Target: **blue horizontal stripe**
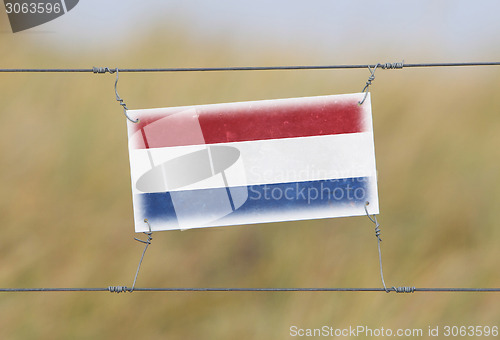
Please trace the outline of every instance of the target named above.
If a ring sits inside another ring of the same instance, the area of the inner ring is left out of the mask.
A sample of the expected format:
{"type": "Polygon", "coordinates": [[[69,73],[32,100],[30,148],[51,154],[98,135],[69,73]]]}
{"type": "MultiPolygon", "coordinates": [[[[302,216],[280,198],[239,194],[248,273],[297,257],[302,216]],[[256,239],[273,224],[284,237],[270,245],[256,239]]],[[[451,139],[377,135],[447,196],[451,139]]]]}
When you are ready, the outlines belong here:
{"type": "Polygon", "coordinates": [[[135,218],[141,220],[146,218],[153,223],[159,223],[173,229],[180,227],[198,227],[202,223],[213,225],[227,225],[229,220],[234,221],[240,219],[251,223],[252,218],[259,221],[259,216],[272,214],[276,220],[287,220],[287,214],[300,212],[309,209],[331,209],[335,207],[350,206],[358,206],[364,204],[369,195],[369,177],[358,177],[345,179],[325,180],[286,183],[255,185],[244,187],[217,188],[169,192],[136,194],[135,200],[139,203],[140,209],[136,209],[136,214],[143,214],[135,218]],[[189,225],[191,217],[194,225],[189,225]]]}

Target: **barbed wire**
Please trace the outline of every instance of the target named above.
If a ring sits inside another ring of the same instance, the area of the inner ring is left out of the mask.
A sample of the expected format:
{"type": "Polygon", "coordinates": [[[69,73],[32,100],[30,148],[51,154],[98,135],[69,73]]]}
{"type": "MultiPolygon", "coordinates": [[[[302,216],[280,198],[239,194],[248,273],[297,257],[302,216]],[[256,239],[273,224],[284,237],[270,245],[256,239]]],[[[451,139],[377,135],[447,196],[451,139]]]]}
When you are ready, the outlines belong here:
{"type": "Polygon", "coordinates": [[[15,72],[26,73],[85,73],[113,73],[117,71],[122,72],[203,72],[226,71],[256,71],[279,70],[316,70],[339,69],[362,69],[378,67],[384,69],[418,68],[431,67],[455,67],[478,66],[500,66],[500,62],[458,62],[436,63],[410,63],[399,62],[395,63],[356,64],[330,65],[310,65],[288,66],[247,66],[225,67],[190,67],[168,68],[127,68],[105,67],[81,68],[1,68],[0,72],[17,73],[15,72]]]}

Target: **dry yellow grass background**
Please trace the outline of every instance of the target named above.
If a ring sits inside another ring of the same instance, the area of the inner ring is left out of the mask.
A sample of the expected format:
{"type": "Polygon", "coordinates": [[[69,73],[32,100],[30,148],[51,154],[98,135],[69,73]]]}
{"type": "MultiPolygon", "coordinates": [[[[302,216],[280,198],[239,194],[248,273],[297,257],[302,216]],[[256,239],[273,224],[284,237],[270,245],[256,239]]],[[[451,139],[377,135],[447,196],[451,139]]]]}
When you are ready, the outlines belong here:
{"type": "MultiPolygon", "coordinates": [[[[143,245],[134,241],[125,117],[114,99],[113,75],[73,74],[0,74],[0,228],[0,287],[104,287],[110,285],[131,285],[143,245]]],[[[500,118],[498,68],[410,69],[377,72],[372,95],[381,215],[385,277],[388,285],[427,287],[500,287],[498,208],[500,204],[499,172],[500,118]]],[[[424,328],[439,325],[500,325],[500,294],[438,293],[402,295],[375,293],[137,293],[129,294],[91,293],[0,293],[0,339],[287,339],[290,325],[311,328],[328,325],[340,328],[361,325],[377,328],[424,328]]],[[[366,217],[349,218],[155,233],[138,278],[138,287],[379,287],[378,258],[373,226],[366,217]]],[[[120,74],[119,92],[131,109],[359,92],[370,73],[366,70],[350,71],[314,71],[157,74],[120,74]]],[[[309,63],[306,53],[270,50],[251,62],[222,42],[196,46],[185,36],[160,42],[153,37],[140,45],[124,46],[96,55],[90,53],[62,55],[37,42],[37,35],[14,35],[0,34],[0,67],[109,67],[264,65],[309,63]]],[[[374,62],[374,55],[363,62],[374,62]]]]}

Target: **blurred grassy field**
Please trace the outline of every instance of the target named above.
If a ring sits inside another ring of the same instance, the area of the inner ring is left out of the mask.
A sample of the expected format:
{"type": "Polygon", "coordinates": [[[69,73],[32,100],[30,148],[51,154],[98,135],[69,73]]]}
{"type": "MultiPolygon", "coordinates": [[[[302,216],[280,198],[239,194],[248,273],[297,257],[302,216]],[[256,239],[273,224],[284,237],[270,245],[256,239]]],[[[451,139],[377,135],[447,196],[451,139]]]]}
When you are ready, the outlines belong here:
{"type": "MultiPolygon", "coordinates": [[[[0,74],[0,186],[0,287],[100,287],[131,284],[143,246],[134,240],[125,118],[113,95],[114,76],[86,74],[0,74]]],[[[500,132],[499,69],[492,68],[378,70],[372,89],[372,97],[381,215],[385,277],[389,286],[446,287],[500,287],[498,208],[500,204],[499,159],[500,132]]],[[[442,293],[401,295],[373,293],[136,293],[131,294],[89,293],[0,293],[0,338],[5,339],[235,339],[288,339],[290,325],[311,328],[327,325],[338,327],[364,325],[375,328],[424,328],[439,325],[500,325],[500,294],[442,293]]],[[[138,278],[138,287],[380,287],[376,240],[372,225],[366,217],[349,218],[155,233],[138,278]]],[[[131,109],[360,92],[369,74],[367,70],[351,71],[322,71],[144,74],[120,74],[119,93],[131,109]]],[[[195,47],[181,38],[156,45],[154,37],[139,46],[120,48],[98,58],[90,53],[67,58],[33,42],[29,35],[13,40],[12,35],[1,34],[0,41],[0,67],[111,67],[259,65],[308,63],[306,53],[270,50],[251,62],[234,53],[223,43],[195,47]]]]}

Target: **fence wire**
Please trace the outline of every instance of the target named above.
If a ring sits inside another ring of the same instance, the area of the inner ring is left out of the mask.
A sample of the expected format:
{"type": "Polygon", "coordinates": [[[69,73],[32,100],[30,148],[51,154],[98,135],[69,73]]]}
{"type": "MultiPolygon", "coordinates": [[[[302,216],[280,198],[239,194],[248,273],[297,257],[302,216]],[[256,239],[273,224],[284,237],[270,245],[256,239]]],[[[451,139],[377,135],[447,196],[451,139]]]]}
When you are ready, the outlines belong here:
{"type": "Polygon", "coordinates": [[[455,67],[478,66],[500,66],[500,62],[458,62],[436,63],[411,63],[398,62],[394,63],[357,64],[329,65],[310,65],[288,66],[247,66],[225,67],[190,67],[168,68],[116,68],[104,67],[82,68],[9,68],[0,69],[0,72],[8,73],[103,73],[113,73],[117,70],[121,72],[202,72],[227,71],[257,71],[280,70],[318,70],[341,69],[362,69],[378,67],[384,69],[420,68],[431,67],[455,67]]]}
{"type": "Polygon", "coordinates": [[[384,288],[177,288],[173,287],[159,288],[145,288],[135,287],[133,291],[129,288],[122,286],[112,286],[105,288],[0,288],[0,293],[27,292],[113,292],[111,293],[134,292],[381,292],[388,293],[392,292],[399,293],[413,293],[420,292],[424,293],[437,292],[461,292],[478,293],[493,292],[500,293],[500,288],[431,288],[399,287],[408,289],[404,290],[391,290],[387,292],[384,288]]]}
{"type": "MultiPolygon", "coordinates": [[[[6,68],[0,69],[0,73],[92,73],[97,74],[125,72],[193,72],[254,71],[291,70],[323,70],[346,69],[374,69],[378,68],[387,69],[419,68],[436,67],[463,67],[486,66],[500,66],[500,62],[458,62],[436,63],[411,63],[398,62],[394,63],[358,64],[328,65],[271,66],[248,66],[226,67],[190,67],[168,68],[114,68],[104,67],[82,68],[6,68]]],[[[138,292],[357,292],[412,293],[451,292],[474,293],[500,293],[500,288],[421,288],[413,287],[369,288],[233,288],[177,288],[173,287],[159,288],[145,288],[135,287],[135,281],[132,288],[125,286],[109,286],[105,288],[0,288],[0,293],[55,292],[109,292],[113,293],[138,292]]]]}

